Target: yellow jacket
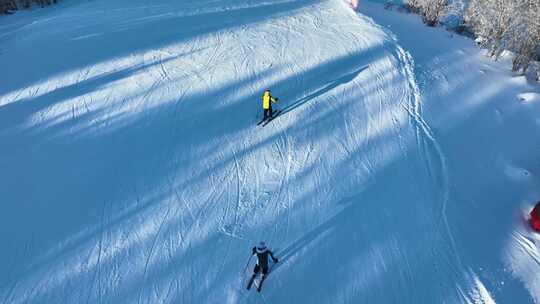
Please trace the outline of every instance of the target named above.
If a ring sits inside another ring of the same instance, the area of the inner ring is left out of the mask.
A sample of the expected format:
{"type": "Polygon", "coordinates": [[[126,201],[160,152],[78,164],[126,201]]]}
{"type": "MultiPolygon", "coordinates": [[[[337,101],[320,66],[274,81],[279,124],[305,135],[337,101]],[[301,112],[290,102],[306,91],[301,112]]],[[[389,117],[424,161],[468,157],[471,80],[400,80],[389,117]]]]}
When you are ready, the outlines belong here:
{"type": "Polygon", "coordinates": [[[270,107],[270,102],[276,103],[277,101],[277,99],[270,95],[271,94],[267,91],[265,91],[261,98],[262,98],[263,105],[263,109],[269,109],[270,107]]]}

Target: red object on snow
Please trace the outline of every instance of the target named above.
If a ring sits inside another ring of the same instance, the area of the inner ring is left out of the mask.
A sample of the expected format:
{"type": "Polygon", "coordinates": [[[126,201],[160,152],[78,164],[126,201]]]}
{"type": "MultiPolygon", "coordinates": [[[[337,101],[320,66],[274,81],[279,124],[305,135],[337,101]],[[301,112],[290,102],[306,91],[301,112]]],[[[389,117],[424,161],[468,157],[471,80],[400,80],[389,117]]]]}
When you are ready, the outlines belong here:
{"type": "Polygon", "coordinates": [[[533,229],[539,232],[540,232],[540,202],[538,202],[531,212],[530,215],[531,217],[530,222],[533,229]]]}

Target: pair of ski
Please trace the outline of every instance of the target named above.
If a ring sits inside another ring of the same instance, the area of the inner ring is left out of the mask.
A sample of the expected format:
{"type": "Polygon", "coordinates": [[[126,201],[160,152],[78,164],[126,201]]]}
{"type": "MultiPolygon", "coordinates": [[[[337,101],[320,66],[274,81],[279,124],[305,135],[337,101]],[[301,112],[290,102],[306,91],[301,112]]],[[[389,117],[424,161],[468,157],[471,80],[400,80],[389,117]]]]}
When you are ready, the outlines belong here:
{"type": "MultiPolygon", "coordinates": [[[[261,292],[262,286],[263,283],[268,275],[269,274],[263,274],[261,280],[256,284],[257,288],[257,292],[261,292]]],[[[250,279],[247,286],[247,290],[250,290],[258,274],[254,274],[250,279]]]]}
{"type": "Polygon", "coordinates": [[[249,291],[255,281],[256,278],[259,274],[262,274],[261,280],[257,283],[255,283],[255,284],[257,288],[257,292],[261,292],[262,286],[263,283],[272,271],[274,267],[277,262],[274,262],[274,263],[270,265],[266,274],[263,274],[261,272],[254,273],[250,279],[246,288],[247,288],[249,291]]]}
{"type": "Polygon", "coordinates": [[[262,124],[262,127],[266,126],[268,124],[278,116],[282,113],[282,110],[277,110],[272,113],[271,117],[265,118],[264,118],[256,124],[258,126],[262,124]]]}

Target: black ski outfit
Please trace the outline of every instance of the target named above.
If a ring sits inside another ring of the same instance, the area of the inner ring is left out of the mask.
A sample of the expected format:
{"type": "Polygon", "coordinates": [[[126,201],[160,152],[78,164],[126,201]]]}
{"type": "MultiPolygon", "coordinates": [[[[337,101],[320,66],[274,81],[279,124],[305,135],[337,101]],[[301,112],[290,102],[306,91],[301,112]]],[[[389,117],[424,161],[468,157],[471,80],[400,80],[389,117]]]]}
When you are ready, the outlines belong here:
{"type": "Polygon", "coordinates": [[[278,260],[269,249],[265,245],[263,241],[257,246],[252,248],[252,256],[257,254],[257,261],[253,271],[253,274],[249,281],[247,288],[249,290],[259,272],[262,272],[263,275],[259,284],[256,291],[261,292],[262,285],[267,276],[269,270],[268,259],[269,255],[276,264],[278,260]]]}
{"type": "Polygon", "coordinates": [[[263,275],[266,275],[268,272],[268,257],[270,256],[275,263],[277,263],[278,259],[274,257],[273,253],[268,248],[264,247],[263,248],[253,247],[252,250],[252,255],[257,255],[257,262],[254,268],[254,276],[262,270],[263,275]]]}

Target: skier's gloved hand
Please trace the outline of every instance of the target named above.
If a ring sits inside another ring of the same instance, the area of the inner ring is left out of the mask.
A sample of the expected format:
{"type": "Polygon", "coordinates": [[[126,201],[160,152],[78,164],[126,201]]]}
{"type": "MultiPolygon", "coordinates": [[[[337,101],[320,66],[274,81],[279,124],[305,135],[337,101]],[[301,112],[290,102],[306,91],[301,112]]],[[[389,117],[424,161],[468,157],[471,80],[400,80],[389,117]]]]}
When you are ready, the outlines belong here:
{"type": "Polygon", "coordinates": [[[276,102],[279,101],[279,98],[275,98],[276,102]]]}
{"type": "Polygon", "coordinates": [[[279,262],[277,257],[276,259],[275,257],[274,262],[277,263],[279,262]]]}

